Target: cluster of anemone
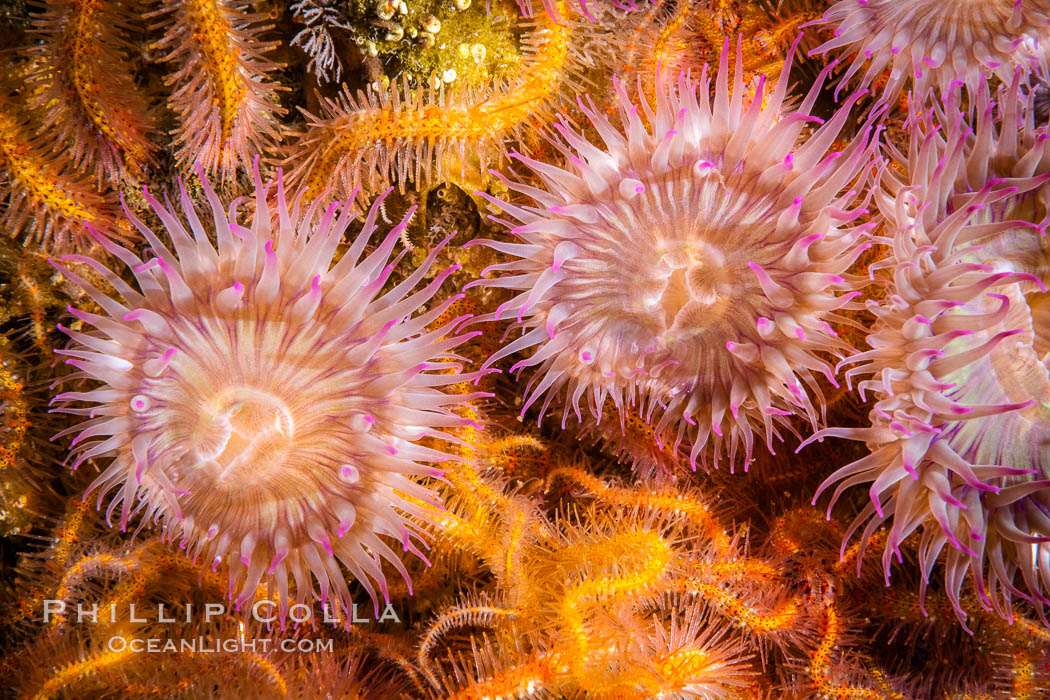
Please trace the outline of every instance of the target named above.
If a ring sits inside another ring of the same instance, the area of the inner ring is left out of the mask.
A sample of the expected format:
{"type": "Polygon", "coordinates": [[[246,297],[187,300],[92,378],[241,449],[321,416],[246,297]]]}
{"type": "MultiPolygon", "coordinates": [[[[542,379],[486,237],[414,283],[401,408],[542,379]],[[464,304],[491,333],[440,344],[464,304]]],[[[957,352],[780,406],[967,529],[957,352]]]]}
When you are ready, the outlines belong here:
{"type": "Polygon", "coordinates": [[[402,255],[389,262],[407,220],[393,227],[368,255],[382,200],[371,207],[361,231],[333,265],[333,257],[356,214],[351,204],[288,203],[280,178],[274,204],[256,169],[255,206],[248,225],[240,222],[236,204],[228,210],[205,181],[204,192],[212,207],[204,223],[182,187],[181,216],[146,194],[173,243],[170,247],[133,215],[129,215],[150,246],[144,258],[100,237],[106,252],[132,270],[137,290],[103,264],[81,256],[68,256],[55,266],[85,289],[103,313],[72,312],[90,331],[63,328],[73,343],[60,352],[78,371],[67,380],[91,379],[97,387],[55,396],[60,411],[89,418],[64,432],[73,432],[72,468],[96,457],[109,462],[87,491],[116,492],[106,508],[124,531],[136,515],[140,527],[158,522],[166,538],[215,567],[226,563],[238,607],[252,599],[264,578],[278,592],[282,616],[289,605],[289,575],[299,601],[315,595],[349,609],[350,595],[340,563],[377,599],[371,580],[387,595],[384,559],[409,579],[399,555],[383,539],[389,536],[398,549],[424,557],[418,546],[437,501],[418,479],[442,475],[435,465],[455,458],[420,441],[449,439],[442,430],[470,423],[450,410],[475,396],[442,392],[442,387],[466,380],[448,354],[468,336],[452,332],[461,319],[431,327],[455,300],[453,296],[421,313],[414,313],[432,299],[454,268],[446,269],[417,291],[440,248],[396,285],[385,287],[402,255]],[[74,260],[87,264],[118,293],[115,299],[64,265],[74,260]]]}
{"type": "Polygon", "coordinates": [[[1046,293],[1048,253],[1045,229],[1030,215],[1044,209],[1050,174],[1045,127],[1034,128],[1031,95],[1024,97],[1017,80],[1000,89],[997,106],[985,84],[976,96],[977,127],[968,127],[958,93],[937,108],[914,114],[909,154],[895,154],[903,176],[888,168],[875,201],[886,222],[882,241],[891,252],[878,266],[885,272],[886,297],[867,304],[876,319],[866,340],[872,349],[847,358],[847,378],[866,377],[857,387],[875,400],[868,427],[827,429],[815,438],[832,435],[865,442],[871,453],[829,475],[817,494],[836,483],[832,504],[851,486],[869,484],[870,501],[855,520],[843,548],[858,529],[865,544],[883,523],[890,524],[882,559],[888,582],[893,558],[902,559],[901,546],[912,533],[921,532],[918,554],[924,592],[943,553],[945,587],[961,620],[966,614],[960,602],[960,589],[971,575],[981,604],[1008,616],[1014,594],[1042,608],[1050,591],[1050,390],[1046,293]]]}
{"type": "MultiPolygon", "coordinates": [[[[559,123],[561,166],[515,154],[541,186],[496,174],[523,202],[480,195],[514,220],[504,222],[518,241],[477,240],[512,261],[493,264],[478,285],[512,291],[509,298],[477,322],[511,320],[515,334],[482,367],[530,350],[511,370],[531,369],[520,409],[586,422],[639,468],[672,471],[680,453],[692,466],[749,465],[758,440],[769,450],[803,418],[818,438],[833,435],[865,440],[873,452],[828,478],[848,486],[870,480],[872,502],[855,522],[865,540],[892,515],[884,567],[912,532],[923,527],[920,555],[925,582],[945,545],[953,600],[970,567],[980,587],[988,555],[988,584],[1008,605],[1016,567],[1038,603],[1044,586],[1031,570],[1041,565],[1042,508],[1018,505],[1042,502],[1041,464],[1044,366],[1033,348],[1020,367],[1001,368],[1017,349],[1044,343],[1039,328],[1019,318],[1045,249],[1010,214],[1041,204],[1042,133],[1034,133],[1031,104],[1021,105],[1017,68],[996,121],[987,87],[976,86],[978,129],[970,134],[957,97],[913,117],[911,153],[896,155],[907,183],[883,168],[877,184],[879,137],[873,120],[843,150],[833,150],[863,91],[854,92],[825,121],[811,115],[830,65],[795,108],[787,102],[787,79],[745,86],[740,48],[732,76],[728,41],[713,76],[657,71],[651,99],[617,83],[615,122],[592,103],[579,105],[601,144],[559,123]],[[883,302],[867,301],[878,320],[868,336],[869,352],[850,348],[831,324],[848,325],[870,280],[851,270],[874,240],[891,247],[892,290],[883,302]],[[829,356],[874,377],[859,387],[877,395],[870,428],[823,428],[826,387],[840,388],[829,356]],[[658,450],[631,449],[624,416],[645,423],[658,450]],[[1016,435],[1011,454],[984,454],[988,430],[1016,435]],[[1010,186],[979,165],[990,157],[1012,165],[1010,186]],[[1020,146],[995,125],[1019,120],[1027,126],[1020,146]],[[992,395],[1011,386],[1040,394],[1026,401],[992,395]],[[973,333],[966,322],[1005,328],[973,333]],[[886,233],[872,236],[881,216],[886,233]]],[[[185,192],[182,204],[193,234],[188,234],[172,211],[150,200],[176,245],[176,255],[135,219],[157,256],[146,263],[103,239],[106,250],[132,267],[141,289],[136,292],[102,266],[94,266],[129,302],[121,306],[74,276],[120,324],[76,312],[107,338],[73,332],[72,363],[109,388],[61,394],[60,401],[97,401],[106,409],[67,408],[91,416],[74,443],[75,461],[117,453],[91,489],[116,490],[122,529],[134,512],[165,526],[166,536],[214,563],[230,562],[231,586],[247,601],[264,578],[273,577],[283,603],[290,571],[299,597],[314,589],[306,571],[345,604],[350,598],[335,559],[371,591],[370,578],[386,590],[381,559],[409,574],[377,534],[395,536],[407,552],[420,533],[397,510],[425,520],[434,498],[407,475],[432,475],[448,455],[417,443],[440,428],[465,424],[446,407],[462,401],[433,389],[459,380],[423,372],[462,338],[426,327],[451,306],[451,299],[410,322],[399,316],[428,302],[449,272],[405,300],[437,255],[376,302],[376,319],[361,318],[391,272],[383,266],[405,221],[356,269],[383,201],[373,207],[363,233],[331,272],[327,267],[350,218],[316,202],[289,207],[279,183],[276,241],[269,240],[271,212],[259,176],[251,230],[228,220],[208,187],[220,251],[214,252],[185,192]],[[237,476],[249,468],[269,476],[260,487],[244,491],[237,476]],[[356,352],[333,347],[329,336],[346,339],[356,352]]]]}
{"type": "MultiPolygon", "coordinates": [[[[870,125],[844,151],[828,153],[860,94],[854,92],[827,121],[803,131],[824,74],[795,111],[783,105],[783,81],[767,96],[761,83],[747,96],[739,67],[731,83],[724,50],[711,98],[706,71],[695,85],[687,75],[656,75],[655,97],[634,103],[623,86],[617,85],[618,125],[593,105],[580,107],[601,145],[559,123],[561,166],[519,155],[532,179],[500,179],[522,198],[508,202],[480,193],[510,218],[503,222],[517,240],[478,240],[513,260],[489,267],[499,275],[475,283],[511,292],[499,308],[481,320],[513,320],[515,333],[487,364],[531,349],[510,371],[533,368],[522,395],[522,417],[535,405],[541,418],[554,406],[563,427],[570,418],[602,426],[637,414],[651,427],[659,452],[625,449],[603,431],[603,440],[644,468],[673,460],[682,445],[691,464],[750,463],[756,434],[771,451],[779,428],[794,431],[793,417],[801,415],[817,430],[825,401],[815,372],[837,388],[836,372],[853,364],[846,378],[871,377],[858,385],[862,399],[874,398],[870,427],[818,429],[809,442],[833,435],[865,442],[871,454],[836,471],[817,492],[838,483],[831,505],[849,487],[869,482],[870,499],[845,538],[842,552],[859,529],[863,546],[883,523],[890,525],[882,558],[887,580],[904,543],[916,531],[923,594],[943,558],[943,584],[961,620],[960,589],[970,576],[981,605],[1008,617],[1015,595],[1041,608],[1050,598],[1050,489],[1050,387],[1047,360],[1047,133],[1037,120],[1031,71],[1040,68],[1039,37],[1048,20],[1039,8],[1019,3],[1005,11],[1002,32],[983,14],[952,26],[962,34],[947,57],[939,32],[959,9],[862,3],[864,13],[927,12],[922,39],[908,44],[916,62],[912,86],[921,99],[936,85],[943,99],[915,102],[905,129],[911,140],[907,154],[887,146],[893,164],[880,163],[870,125]],[[865,304],[876,320],[865,333],[870,350],[850,348],[828,322],[850,323],[840,312],[856,309],[866,281],[848,273],[858,255],[876,242],[890,250],[870,271],[885,291],[865,304]],[[962,70],[968,52],[1004,80],[995,104],[985,75],[962,70]],[[826,364],[825,354],[838,355],[838,369],[826,364]],[[1010,56],[989,56],[989,44],[1010,56]]],[[[863,85],[886,73],[888,59],[871,48],[840,79],[847,82],[866,59],[873,59],[863,85]]],[[[824,50],[858,40],[863,24],[851,16],[824,50]]],[[[894,96],[903,83],[892,65],[884,95],[894,96]]],[[[910,25],[903,22],[888,55],[899,55],[910,25]]],[[[877,43],[893,32],[879,31],[865,39],[877,43]]]]}
{"type": "MultiPolygon", "coordinates": [[[[105,61],[65,76],[58,65],[63,33],[85,7],[55,5],[26,92],[4,87],[0,156],[17,191],[2,219],[18,229],[35,213],[38,238],[80,252],[70,231],[90,228],[98,256],[66,255],[54,267],[85,293],[59,353],[72,368],[54,410],[84,419],[55,437],[71,436],[69,466],[100,468],[87,492],[121,532],[157,526],[163,539],[225,576],[238,610],[267,591],[287,618],[290,603],[316,600],[352,610],[355,586],[389,603],[391,568],[412,588],[409,553],[426,563],[429,536],[499,540],[499,556],[471,541],[499,585],[527,580],[541,594],[513,609],[560,631],[572,662],[475,646],[475,674],[452,657],[448,687],[489,680],[510,661],[571,675],[580,687],[601,685],[617,662],[594,641],[596,603],[629,607],[682,574],[652,557],[681,543],[652,529],[618,532],[628,516],[610,518],[607,550],[600,530],[541,520],[531,495],[508,495],[471,471],[477,399],[489,396],[468,386],[499,364],[525,379],[510,402],[521,417],[580,429],[644,477],[675,475],[680,467],[746,469],[760,453],[842,437],[863,444],[863,456],[826,476],[813,503],[834,486],[827,513],[859,486],[868,496],[845,533],[840,556],[862,565],[868,544],[878,539],[885,579],[912,554],[917,561],[921,609],[930,586],[941,588],[964,627],[975,605],[1009,619],[1019,598],[1043,615],[1050,598],[1050,137],[1043,103],[1050,4],[1045,0],[842,0],[818,21],[831,35],[814,53],[840,53],[801,96],[789,93],[798,37],[776,78],[749,74],[742,41],[697,74],[663,65],[570,107],[566,95],[603,82],[594,65],[619,56],[609,36],[629,36],[639,8],[544,2],[550,14],[525,25],[523,69],[506,82],[475,89],[380,88],[321,102],[326,114],[298,126],[302,138],[276,154],[284,129],[264,15],[234,2],[165,2],[161,60],[173,63],[174,165],[198,168],[199,193],[178,183],[177,206],[142,191],[162,234],[126,207],[123,230],[110,203],[72,172],[97,165],[100,182],[155,166],[152,122],[145,107],[99,91],[85,113],[83,84],[104,75],[105,61]],[[478,200],[490,204],[497,230],[466,254],[435,245],[402,270],[413,209],[394,226],[380,194],[358,225],[354,204],[387,187],[475,178],[516,142],[525,151],[478,200]],[[493,263],[473,276],[484,309],[470,332],[443,288],[458,264],[434,272],[438,259],[475,254],[493,263]],[[829,392],[869,402],[863,426],[828,425],[829,392]],[[214,192],[207,173],[235,189],[237,169],[255,158],[252,208],[214,192]],[[507,321],[500,347],[468,370],[463,344],[507,321]],[[63,127],[47,140],[18,114],[66,99],[50,118],[63,127]],[[290,187],[262,181],[258,156],[291,164],[290,187]],[[548,144],[526,132],[564,108],[548,144]],[[573,568],[555,545],[598,552],[573,568]],[[523,541],[538,543],[530,563],[511,557],[523,541]],[[69,141],[71,171],[48,160],[69,141]],[[444,511],[436,483],[449,476],[450,510],[444,511]],[[869,90],[882,99],[866,114],[859,108],[869,90]]],[[[644,659],[696,649],[680,680],[701,694],[728,693],[750,681],[749,658],[713,630],[700,606],[678,618],[680,598],[669,598],[640,649],[644,659]]],[[[680,517],[690,509],[660,491],[611,488],[590,473],[579,481],[596,498],[615,490],[635,517],[657,501],[680,517]]],[[[667,45],[692,3],[643,17],[667,45]]],[[[834,647],[830,584],[806,597],[834,647]]],[[[126,53],[121,24],[101,36],[114,55],[126,53]]],[[[727,608],[744,604],[728,597],[725,579],[704,589],[727,608]]],[[[809,674],[831,677],[830,662],[814,654],[809,674]]],[[[800,648],[811,630],[779,636],[800,648]]],[[[630,49],[654,53],[649,34],[630,49]]]]}

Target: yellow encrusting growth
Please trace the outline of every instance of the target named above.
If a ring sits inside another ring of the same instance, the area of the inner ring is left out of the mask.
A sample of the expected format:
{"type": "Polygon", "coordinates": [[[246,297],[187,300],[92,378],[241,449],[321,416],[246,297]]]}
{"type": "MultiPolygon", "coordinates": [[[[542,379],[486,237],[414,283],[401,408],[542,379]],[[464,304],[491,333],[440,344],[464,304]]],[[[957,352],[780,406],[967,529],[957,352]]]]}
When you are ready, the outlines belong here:
{"type": "MultiPolygon", "coordinates": [[[[516,73],[501,83],[482,90],[423,87],[410,89],[407,76],[388,90],[353,96],[346,91],[336,100],[322,100],[324,115],[312,118],[287,164],[293,188],[301,185],[313,198],[329,188],[335,188],[337,197],[347,197],[358,187],[367,195],[380,191],[394,181],[403,189],[409,180],[420,186],[450,179],[473,187],[486,182],[488,164],[505,158],[504,142],[513,139],[528,141],[527,128],[542,127],[568,90],[579,81],[582,68],[571,50],[579,35],[597,30],[584,19],[557,22],[545,13],[522,23],[525,59],[516,73]]],[[[571,17],[568,6],[562,2],[563,17],[571,17]]]]}

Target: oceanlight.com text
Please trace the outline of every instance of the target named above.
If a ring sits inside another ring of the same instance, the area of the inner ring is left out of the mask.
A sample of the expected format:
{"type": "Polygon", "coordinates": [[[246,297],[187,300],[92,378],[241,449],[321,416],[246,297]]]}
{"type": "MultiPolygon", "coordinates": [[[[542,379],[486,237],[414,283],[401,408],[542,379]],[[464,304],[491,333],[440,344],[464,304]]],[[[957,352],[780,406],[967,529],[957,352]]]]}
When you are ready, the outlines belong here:
{"type": "Polygon", "coordinates": [[[262,654],[277,650],[288,653],[331,653],[333,649],[333,639],[290,638],[277,640],[267,638],[253,639],[241,637],[227,638],[214,638],[201,636],[188,639],[150,638],[137,638],[117,635],[107,639],[106,650],[118,654],[129,653],[192,653],[197,654],[218,653],[241,654],[245,653],[262,654]]]}

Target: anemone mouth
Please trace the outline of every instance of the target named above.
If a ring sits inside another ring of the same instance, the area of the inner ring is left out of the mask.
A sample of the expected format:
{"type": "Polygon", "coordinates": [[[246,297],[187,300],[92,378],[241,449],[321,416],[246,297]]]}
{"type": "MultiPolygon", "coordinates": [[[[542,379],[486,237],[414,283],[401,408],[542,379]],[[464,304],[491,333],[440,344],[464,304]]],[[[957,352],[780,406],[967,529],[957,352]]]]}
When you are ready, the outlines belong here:
{"type": "Polygon", "coordinates": [[[775,314],[777,305],[767,298],[752,268],[755,263],[768,270],[770,277],[791,290],[791,283],[777,265],[796,240],[770,231],[764,223],[772,219],[785,192],[779,186],[757,187],[749,174],[734,173],[726,181],[720,173],[707,172],[693,181],[692,166],[656,175],[640,196],[613,196],[608,203],[593,206],[609,208],[596,225],[581,224],[586,235],[577,241],[583,254],[564,264],[573,274],[558,285],[578,313],[597,314],[614,322],[629,341],[621,345],[640,348],[646,357],[641,366],[650,368],[672,360],[682,371],[667,371],[673,386],[691,386],[699,360],[697,346],[721,348],[728,339],[737,342],[760,342],[754,319],[775,314]],[[648,242],[644,248],[630,248],[631,239],[610,239],[603,226],[633,229],[639,240],[648,242]],[[579,263],[585,256],[591,262],[579,263]]]}
{"type": "Polygon", "coordinates": [[[189,454],[199,460],[193,468],[211,470],[217,482],[257,475],[268,477],[279,472],[288,452],[293,449],[295,436],[295,419],[284,398],[270,391],[242,384],[227,387],[216,393],[201,407],[190,431],[189,454]]]}
{"type": "MultiPolygon", "coordinates": [[[[152,467],[143,475],[146,483],[159,485],[154,470],[161,470],[171,486],[184,494],[182,505],[184,514],[207,514],[220,533],[229,533],[236,540],[251,533],[250,522],[284,523],[292,543],[310,542],[308,521],[329,522],[331,494],[353,495],[369,488],[375,477],[373,469],[353,456],[365,448],[354,442],[358,429],[377,421],[366,407],[377,398],[398,402],[397,392],[382,398],[362,388],[353,363],[346,364],[341,343],[316,343],[317,336],[347,337],[322,323],[308,323],[295,333],[283,326],[239,318],[224,321],[237,328],[242,342],[224,346],[221,333],[212,335],[209,342],[199,343],[173,318],[181,348],[158,378],[145,377],[132,405],[142,433],[152,436],[152,467]],[[371,421],[358,425],[366,414],[371,421]]],[[[125,460],[134,463],[135,446],[129,443],[125,451],[125,460]]],[[[386,430],[382,412],[378,411],[381,432],[386,430]]]]}
{"type": "Polygon", "coordinates": [[[292,502],[291,493],[311,494],[336,479],[336,468],[317,459],[325,452],[324,443],[344,445],[338,425],[347,424],[370,397],[354,393],[353,367],[341,364],[341,351],[315,341],[327,332],[323,323],[309,323],[294,332],[282,325],[218,315],[219,328],[235,328],[241,342],[226,343],[222,332],[194,333],[173,317],[170,321],[182,350],[174,355],[159,378],[144,377],[131,406],[142,432],[154,436],[154,462],[168,472],[174,486],[209,500],[216,494],[231,503],[248,505],[264,498],[292,502]]]}
{"type": "Polygon", "coordinates": [[[718,246],[702,241],[688,241],[675,244],[663,244],[658,247],[659,261],[654,267],[664,283],[656,304],[663,312],[663,337],[666,342],[671,343],[703,335],[726,316],[734,299],[739,296],[732,283],[733,272],[727,264],[727,254],[718,246]]]}

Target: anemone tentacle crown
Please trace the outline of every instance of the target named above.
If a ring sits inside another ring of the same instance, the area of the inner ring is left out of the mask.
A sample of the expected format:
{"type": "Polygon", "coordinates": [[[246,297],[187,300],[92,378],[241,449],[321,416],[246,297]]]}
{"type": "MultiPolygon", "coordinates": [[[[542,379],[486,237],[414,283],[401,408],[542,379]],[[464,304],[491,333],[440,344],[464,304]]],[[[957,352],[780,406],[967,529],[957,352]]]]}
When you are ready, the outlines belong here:
{"type": "Polygon", "coordinates": [[[560,124],[565,168],[518,156],[543,181],[543,189],[507,181],[509,188],[534,200],[532,207],[487,198],[517,221],[510,226],[521,242],[478,241],[518,259],[491,267],[504,275],[477,283],[516,291],[491,317],[517,320],[523,334],[499,350],[488,362],[535,345],[537,350],[517,366],[539,366],[526,390],[525,410],[545,394],[541,415],[558,395],[563,395],[562,421],[573,411],[582,421],[581,399],[600,422],[605,402],[617,407],[634,404],[666,444],[690,444],[689,462],[707,464],[710,441],[716,467],[726,454],[732,467],[741,448],[748,463],[756,434],[772,449],[779,427],[794,431],[788,419],[799,412],[816,426],[823,400],[814,372],[836,382],[822,352],[841,353],[847,346],[830,326],[866,281],[845,272],[868,244],[864,202],[857,194],[872,171],[877,142],[870,124],[843,152],[829,152],[860,94],[848,99],[831,118],[802,137],[807,124],[821,121],[809,116],[827,70],[794,112],[785,107],[786,78],[767,94],[762,84],[748,101],[739,66],[730,82],[728,41],[723,48],[712,102],[706,66],[698,83],[683,75],[676,81],[657,75],[655,104],[632,104],[623,85],[617,85],[622,130],[593,108],[583,108],[605,145],[603,149],[560,124]]]}
{"type": "Polygon", "coordinates": [[[386,595],[383,559],[409,579],[400,557],[380,536],[394,537],[400,549],[421,556],[422,526],[437,498],[415,478],[441,474],[435,464],[454,458],[419,441],[424,437],[444,439],[444,429],[469,423],[451,408],[476,396],[443,394],[441,387],[465,380],[448,353],[468,336],[451,332],[460,319],[438,328],[430,328],[458,297],[452,297],[419,314],[455,267],[444,270],[422,289],[417,289],[438,251],[396,285],[386,285],[398,261],[387,264],[407,218],[365,256],[381,202],[371,207],[361,232],[334,265],[333,257],[355,215],[351,205],[288,204],[279,178],[274,206],[256,168],[255,208],[249,227],[238,223],[237,201],[226,212],[216,193],[204,182],[211,215],[206,227],[181,185],[182,221],[171,208],[146,195],[171,238],[172,249],[129,211],[128,216],[150,244],[147,260],[100,237],[107,251],[134,272],[137,291],[100,262],[78,255],[115,289],[121,299],[112,298],[61,264],[55,264],[93,298],[105,313],[71,312],[92,330],[63,329],[73,341],[63,353],[80,371],[73,376],[102,384],[88,391],[69,391],[55,397],[60,411],[89,417],[74,428],[73,467],[90,458],[113,457],[88,491],[99,490],[98,499],[116,489],[106,516],[118,511],[122,530],[136,514],[141,524],[160,523],[166,538],[216,566],[227,561],[238,606],[253,598],[261,581],[275,584],[283,612],[288,609],[290,574],[299,600],[315,595],[347,605],[350,596],[340,562],[377,601],[373,580],[386,595]]]}
{"type": "Polygon", "coordinates": [[[909,85],[914,98],[925,98],[929,87],[935,87],[946,97],[954,84],[964,84],[974,95],[988,75],[1008,84],[1015,70],[1036,71],[1047,77],[1050,22],[1050,2],[1046,0],[961,0],[953,2],[938,0],[838,0],[823,16],[822,22],[834,26],[834,36],[813,51],[823,53],[841,49],[854,55],[841,80],[848,81],[865,68],[860,83],[871,85],[885,75],[884,97],[891,100],[909,85]]]}

